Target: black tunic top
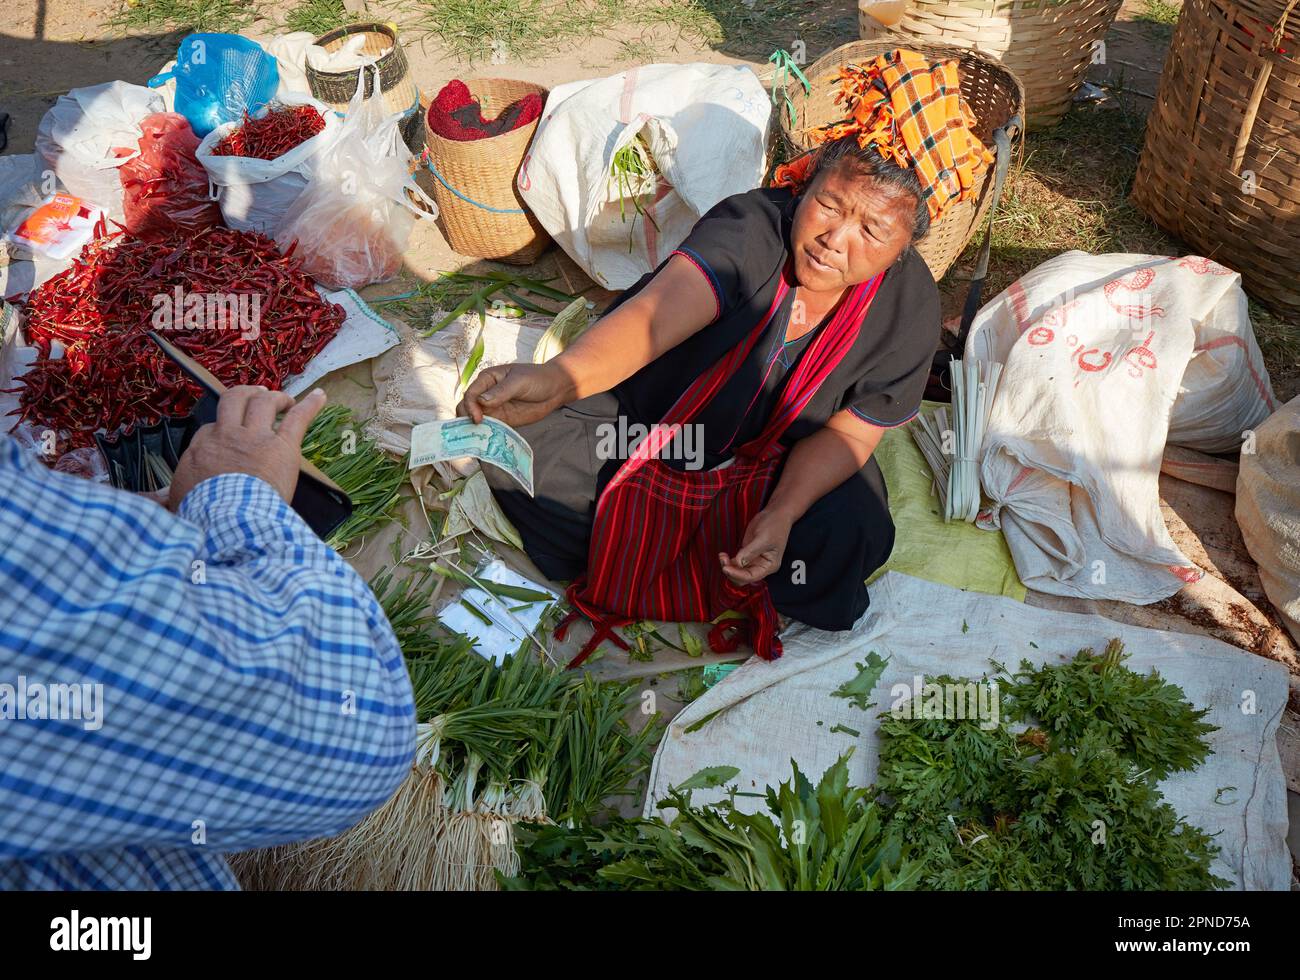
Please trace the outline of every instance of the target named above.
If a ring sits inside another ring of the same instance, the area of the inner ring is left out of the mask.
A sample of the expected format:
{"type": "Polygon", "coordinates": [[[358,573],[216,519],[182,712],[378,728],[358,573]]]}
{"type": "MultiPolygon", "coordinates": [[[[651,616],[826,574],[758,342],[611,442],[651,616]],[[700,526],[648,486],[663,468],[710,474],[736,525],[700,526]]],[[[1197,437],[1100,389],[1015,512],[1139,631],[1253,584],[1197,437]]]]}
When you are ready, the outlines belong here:
{"type": "MultiPolygon", "coordinates": [[[[700,219],[678,250],[706,274],[718,300],[718,313],[711,324],[652,362],[613,390],[630,422],[648,425],[660,421],[693,380],[744,339],[760,323],[775,297],[781,269],[791,254],[791,229],[797,199],[789,189],[756,189],[724,199],[700,219]]],[[[865,317],[858,338],[781,440],[788,446],[820,429],[832,415],[846,408],[876,426],[889,427],[905,423],[918,411],[941,327],[938,290],[923,259],[910,247],[887,272],[865,317]]],[[[803,337],[784,344],[795,293],[791,290],[751,353],[722,391],[694,420],[703,426],[706,468],[717,465],[760,432],[777,403],[789,369],[832,315],[803,337]]],[[[620,296],[611,309],[633,296],[654,277],[650,272],[620,296]]]]}

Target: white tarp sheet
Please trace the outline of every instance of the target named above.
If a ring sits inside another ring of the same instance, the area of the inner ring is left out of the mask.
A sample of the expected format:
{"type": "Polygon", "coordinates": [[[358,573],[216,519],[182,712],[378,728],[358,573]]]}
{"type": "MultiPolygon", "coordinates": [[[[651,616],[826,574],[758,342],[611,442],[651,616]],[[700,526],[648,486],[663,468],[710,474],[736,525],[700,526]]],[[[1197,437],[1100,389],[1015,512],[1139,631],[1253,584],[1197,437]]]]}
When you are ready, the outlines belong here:
{"type": "MultiPolygon", "coordinates": [[[[877,726],[867,721],[888,709],[893,684],[912,684],[914,675],[980,676],[992,672],[991,659],[1014,669],[1023,658],[1037,664],[1072,656],[1082,648],[1100,649],[1113,637],[1121,638],[1131,656],[1126,665],[1143,673],[1153,668],[1182,689],[1193,704],[1210,709],[1206,721],[1219,727],[1210,737],[1213,753],[1197,771],[1175,775],[1160,784],[1166,799],[1183,818],[1214,835],[1222,851],[1213,871],[1247,889],[1287,889],[1291,865],[1285,842],[1287,822],[1285,785],[1276,741],[1277,728],[1287,697],[1287,672],[1281,666],[1209,638],[1128,626],[1098,617],[1030,607],[1010,599],[963,591],[891,572],[872,585],[872,606],[851,631],[836,634],[800,627],[784,633],[785,655],[773,664],[752,658],[676,716],[655,755],[644,814],[658,815],[654,805],[670,788],[706,766],[739,766],[741,791],[756,791],[789,778],[791,758],[814,780],[852,745],[849,777],[862,786],[874,781],[878,762],[877,726]],[[891,659],[873,695],[877,704],[869,716],[832,692],[854,676],[870,650],[891,659]],[[725,706],[725,711],[689,735],[684,730],[725,706]],[[830,731],[841,724],[862,732],[859,738],[830,731]],[[1253,692],[1254,714],[1242,711],[1247,692],[1253,692]]],[[[696,790],[692,799],[703,804],[722,798],[724,790],[696,790]]],[[[737,797],[738,804],[756,811],[763,803],[758,798],[737,797]]]]}

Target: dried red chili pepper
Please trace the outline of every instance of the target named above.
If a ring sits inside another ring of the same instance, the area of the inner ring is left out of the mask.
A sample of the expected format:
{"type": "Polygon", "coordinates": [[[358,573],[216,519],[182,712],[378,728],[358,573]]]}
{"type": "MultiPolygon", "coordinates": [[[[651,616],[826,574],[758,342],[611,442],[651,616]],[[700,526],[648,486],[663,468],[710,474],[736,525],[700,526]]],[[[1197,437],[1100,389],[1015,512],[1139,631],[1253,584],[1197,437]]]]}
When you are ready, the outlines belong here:
{"type": "Polygon", "coordinates": [[[245,111],[241,125],[218,142],[211,152],[215,156],[236,156],[269,160],[275,159],[321,132],[325,126],[325,120],[315,108],[305,105],[273,108],[260,118],[252,118],[245,111]]]}
{"type": "Polygon", "coordinates": [[[89,242],[72,266],[31,293],[25,306],[27,339],[38,351],[38,358],[18,381],[19,417],[60,433],[60,450],[93,444],[93,432],[188,412],[201,393],[146,337],[147,330],[157,329],[229,385],[250,384],[279,388],[285,379],[296,374],[335,336],[345,317],[341,307],[324,302],[297,261],[281,255],[272,239],[217,226],[192,235],[179,234],[148,242],[117,232],[89,242]],[[167,325],[154,322],[159,303],[173,303],[179,285],[183,301],[190,296],[240,296],[257,297],[260,306],[256,332],[239,330],[221,311],[200,329],[187,328],[181,312],[167,325]]]}

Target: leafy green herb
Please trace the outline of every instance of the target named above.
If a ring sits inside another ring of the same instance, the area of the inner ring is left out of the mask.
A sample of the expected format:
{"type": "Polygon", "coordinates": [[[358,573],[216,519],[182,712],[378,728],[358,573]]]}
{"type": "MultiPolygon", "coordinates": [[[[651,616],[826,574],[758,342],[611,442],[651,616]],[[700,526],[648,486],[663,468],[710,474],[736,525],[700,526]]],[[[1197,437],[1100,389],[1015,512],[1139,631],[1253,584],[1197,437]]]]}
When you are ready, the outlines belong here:
{"type": "Polygon", "coordinates": [[[727,785],[739,775],[741,769],[730,766],[716,766],[702,769],[684,781],[675,788],[677,792],[720,787],[727,785]]]}
{"type": "Polygon", "coordinates": [[[704,651],[703,643],[696,635],[686,628],[684,624],[678,623],[679,638],[687,655],[691,657],[698,657],[703,655],[704,651]]]}
{"type": "Polygon", "coordinates": [[[1035,667],[1025,660],[1016,676],[1002,679],[1002,686],[1009,696],[1010,718],[1016,721],[1038,720],[1053,740],[1073,745],[1089,730],[1142,769],[1150,769],[1157,781],[1172,773],[1194,769],[1204,761],[1210,749],[1204,737],[1216,728],[1201,721],[1209,711],[1197,711],[1183,699],[1183,692],[1154,673],[1143,676],[1121,665],[1128,658],[1119,639],[1112,639],[1101,655],[1083,649],[1067,665],[1035,667]]]}
{"type": "Polygon", "coordinates": [[[862,733],[858,730],[842,724],[837,724],[828,729],[832,733],[841,733],[849,735],[853,737],[860,737],[862,733]]]}
{"type": "Polygon", "coordinates": [[[872,691],[881,677],[888,662],[888,658],[882,658],[872,650],[867,656],[866,662],[857,664],[858,673],[853,679],[842,684],[831,696],[848,699],[860,710],[866,711],[875,706],[875,702],[869,700],[872,691]]]}
{"type": "MultiPolygon", "coordinates": [[[[1070,663],[1035,669],[1026,664],[1017,680],[999,686],[1000,719],[1018,718],[1043,724],[1015,734],[1004,724],[989,728],[980,719],[927,718],[918,698],[905,710],[882,715],[878,788],[890,802],[890,824],[926,859],[925,888],[971,890],[1201,890],[1228,885],[1209,871],[1218,849],[1207,834],[1179,818],[1157,790],[1158,769],[1191,765],[1204,755],[1200,714],[1182,699],[1180,690],[1155,676],[1143,677],[1120,665],[1123,649],[1114,644],[1099,658],[1084,650],[1070,663]],[[1028,714],[1034,703],[1057,720],[1028,714]],[[1145,731],[1136,737],[1139,718],[1145,731]]],[[[967,683],[948,677],[926,678],[939,685],[967,683]]]]}

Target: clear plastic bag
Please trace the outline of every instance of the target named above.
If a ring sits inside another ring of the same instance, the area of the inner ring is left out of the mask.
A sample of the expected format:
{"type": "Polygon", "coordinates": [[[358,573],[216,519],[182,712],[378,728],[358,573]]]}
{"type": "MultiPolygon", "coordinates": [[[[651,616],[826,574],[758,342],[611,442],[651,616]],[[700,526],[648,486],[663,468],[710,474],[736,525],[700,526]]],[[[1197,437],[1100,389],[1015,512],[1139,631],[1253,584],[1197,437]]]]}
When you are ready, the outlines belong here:
{"type": "Polygon", "coordinates": [[[416,217],[437,217],[437,208],[416,185],[409,169],[409,154],[400,137],[401,113],[386,115],[378,79],[372,87],[373,95],[366,100],[359,71],[359,85],[335,140],[318,158],[310,182],[284,215],[274,238],[286,255],[292,248],[309,275],[330,288],[356,288],[393,278],[399,270],[416,217]],[[422,200],[430,210],[422,212],[408,196],[408,190],[422,200]]]}

